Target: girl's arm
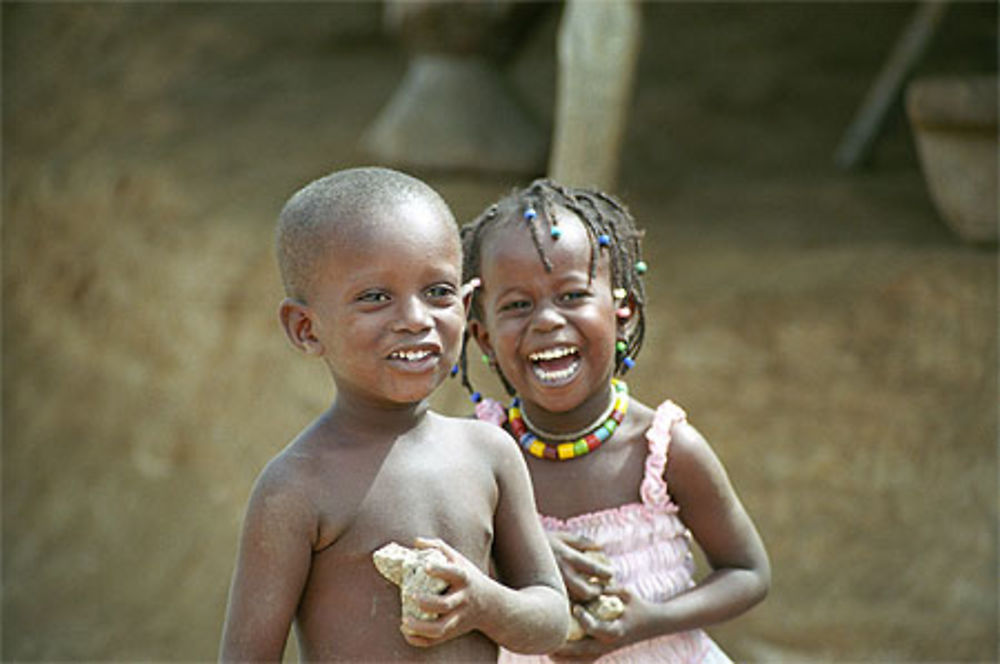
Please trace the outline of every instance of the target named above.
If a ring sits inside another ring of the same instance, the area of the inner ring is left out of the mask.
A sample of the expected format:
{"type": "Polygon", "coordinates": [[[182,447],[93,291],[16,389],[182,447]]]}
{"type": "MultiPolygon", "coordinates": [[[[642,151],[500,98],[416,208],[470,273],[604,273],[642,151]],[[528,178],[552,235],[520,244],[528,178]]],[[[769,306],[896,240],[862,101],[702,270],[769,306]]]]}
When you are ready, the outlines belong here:
{"type": "Polygon", "coordinates": [[[312,551],[311,535],[316,532],[313,507],[297,493],[265,471],[253,490],[246,512],[236,565],[231,586],[219,657],[223,662],[281,661],[289,631],[309,570],[312,551]]]}
{"type": "Polygon", "coordinates": [[[677,631],[713,624],[736,617],[764,599],[770,587],[770,565],[765,548],[752,520],[739,499],[722,464],[702,435],[690,424],[682,421],[673,427],[666,474],[669,490],[680,511],[681,518],[704,553],[713,571],[694,588],[677,596],[663,605],[663,621],[677,631]]]}
{"type": "Polygon", "coordinates": [[[585,612],[579,613],[578,618],[592,638],[569,644],[564,654],[597,654],[641,640],[707,626],[734,618],[764,599],[770,587],[770,564],[762,541],[751,519],[739,499],[723,466],[707,442],[693,426],[683,422],[673,425],[666,472],[669,491],[680,512],[680,516],[705,554],[712,571],[697,585],[663,603],[648,602],[624,590],[617,592],[625,602],[625,612],[620,619],[607,623],[597,623],[585,612]]]}

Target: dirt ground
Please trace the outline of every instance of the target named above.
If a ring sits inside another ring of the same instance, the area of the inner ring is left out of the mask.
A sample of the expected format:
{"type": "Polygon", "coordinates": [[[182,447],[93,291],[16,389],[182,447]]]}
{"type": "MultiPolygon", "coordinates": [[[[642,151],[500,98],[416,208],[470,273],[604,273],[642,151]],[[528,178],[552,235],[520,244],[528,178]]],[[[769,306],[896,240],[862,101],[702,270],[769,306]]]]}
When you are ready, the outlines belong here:
{"type": "MultiPolygon", "coordinates": [[[[3,19],[3,660],[210,660],[215,657],[242,511],[253,479],[267,459],[330,401],[331,386],[319,367],[291,352],[276,323],[279,284],[270,246],[273,217],[294,188],[335,168],[368,162],[357,141],[406,71],[406,55],[381,31],[376,3],[2,3],[3,19]]],[[[710,632],[739,661],[990,661],[998,658],[997,259],[995,248],[964,246],[940,221],[924,187],[908,125],[898,111],[889,119],[868,168],[846,174],[832,166],[832,152],[911,11],[912,3],[663,3],[644,5],[644,40],[618,190],[647,231],[650,333],[629,387],[647,402],[673,397],[712,441],[764,536],[775,568],[772,593],[760,608],[710,632]]],[[[916,74],[996,71],[996,3],[953,4],[916,74]]],[[[552,112],[554,7],[509,68],[516,89],[544,125],[552,112]]],[[[464,220],[529,175],[424,174],[464,220]]],[[[465,395],[451,382],[434,399],[446,412],[468,413],[465,395]]]]}

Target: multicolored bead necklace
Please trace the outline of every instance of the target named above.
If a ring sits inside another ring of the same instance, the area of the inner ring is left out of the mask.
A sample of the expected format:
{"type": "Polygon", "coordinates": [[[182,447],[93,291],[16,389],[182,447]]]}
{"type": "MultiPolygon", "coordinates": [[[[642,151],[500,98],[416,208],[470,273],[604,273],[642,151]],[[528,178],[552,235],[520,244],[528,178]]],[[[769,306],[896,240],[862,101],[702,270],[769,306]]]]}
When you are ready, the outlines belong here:
{"type": "Polygon", "coordinates": [[[613,408],[608,416],[601,416],[604,420],[574,441],[557,444],[540,440],[536,434],[527,429],[521,409],[521,402],[518,397],[513,400],[508,411],[508,421],[511,431],[524,450],[535,457],[553,460],[569,460],[586,454],[597,448],[612,435],[623,420],[628,408],[629,399],[626,382],[612,378],[611,384],[614,397],[613,408]]]}

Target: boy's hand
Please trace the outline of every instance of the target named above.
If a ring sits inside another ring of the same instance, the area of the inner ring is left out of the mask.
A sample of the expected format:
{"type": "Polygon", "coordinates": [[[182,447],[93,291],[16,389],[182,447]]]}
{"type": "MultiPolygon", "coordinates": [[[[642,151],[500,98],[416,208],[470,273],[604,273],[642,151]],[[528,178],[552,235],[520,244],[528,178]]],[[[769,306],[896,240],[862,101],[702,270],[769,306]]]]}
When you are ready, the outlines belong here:
{"type": "Polygon", "coordinates": [[[401,627],[405,640],[412,646],[427,647],[439,644],[459,636],[475,628],[474,619],[479,608],[474,601],[478,594],[475,588],[484,575],[466,557],[439,539],[416,538],[415,548],[432,548],[441,551],[449,561],[446,565],[431,564],[425,569],[429,575],[443,579],[449,587],[442,595],[422,595],[415,598],[419,607],[425,612],[439,614],[436,620],[429,621],[408,617],[404,618],[401,627]]]}
{"type": "Polygon", "coordinates": [[[585,536],[568,533],[551,533],[547,533],[550,546],[554,554],[570,599],[575,602],[585,602],[598,596],[611,579],[613,572],[611,568],[586,555],[585,551],[600,551],[600,546],[585,536]]]}

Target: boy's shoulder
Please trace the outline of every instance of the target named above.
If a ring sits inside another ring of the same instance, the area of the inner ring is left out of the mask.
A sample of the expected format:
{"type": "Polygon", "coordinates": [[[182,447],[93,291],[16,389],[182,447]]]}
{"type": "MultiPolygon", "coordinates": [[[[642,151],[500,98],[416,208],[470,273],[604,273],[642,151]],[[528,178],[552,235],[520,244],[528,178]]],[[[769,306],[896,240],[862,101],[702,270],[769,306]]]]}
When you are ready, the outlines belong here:
{"type": "Polygon", "coordinates": [[[502,456],[512,454],[520,455],[519,449],[513,438],[504,430],[492,424],[469,417],[459,417],[435,413],[441,427],[448,429],[450,434],[465,443],[476,445],[481,451],[502,456]]]}
{"type": "Polygon", "coordinates": [[[323,434],[315,422],[304,429],[281,450],[268,461],[258,476],[256,483],[256,492],[278,493],[307,494],[312,480],[322,481],[328,470],[320,460],[323,453],[323,434]]]}

